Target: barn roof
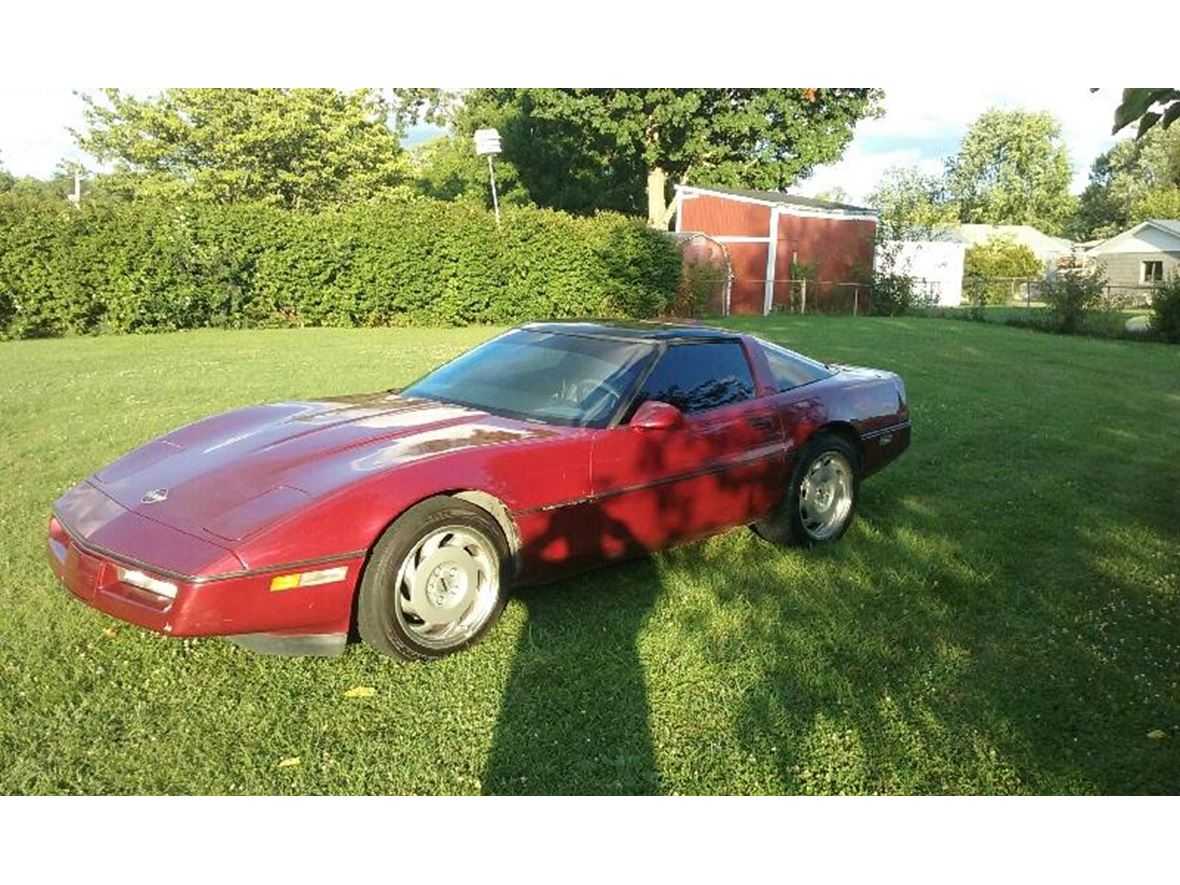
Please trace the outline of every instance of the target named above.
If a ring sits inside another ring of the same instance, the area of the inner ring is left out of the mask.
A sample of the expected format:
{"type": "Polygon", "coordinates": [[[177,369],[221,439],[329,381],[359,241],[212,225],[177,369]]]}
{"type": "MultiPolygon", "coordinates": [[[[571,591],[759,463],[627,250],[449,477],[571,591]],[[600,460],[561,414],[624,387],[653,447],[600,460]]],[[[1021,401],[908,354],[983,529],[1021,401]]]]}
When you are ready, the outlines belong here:
{"type": "Polygon", "coordinates": [[[715,187],[704,187],[677,185],[676,190],[691,194],[705,194],[729,197],[770,205],[784,205],[824,212],[871,217],[876,217],[877,211],[870,208],[797,195],[776,191],[715,187]]]}

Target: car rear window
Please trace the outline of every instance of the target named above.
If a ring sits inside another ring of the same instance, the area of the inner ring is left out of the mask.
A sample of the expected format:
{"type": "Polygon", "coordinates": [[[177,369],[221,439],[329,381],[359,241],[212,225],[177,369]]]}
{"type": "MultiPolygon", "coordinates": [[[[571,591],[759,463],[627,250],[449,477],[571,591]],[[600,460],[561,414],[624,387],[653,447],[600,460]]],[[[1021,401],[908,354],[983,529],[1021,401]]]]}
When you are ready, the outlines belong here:
{"type": "Polygon", "coordinates": [[[777,392],[782,392],[829,377],[835,373],[823,364],[781,347],[764,341],[759,341],[766,356],[777,392]]]}

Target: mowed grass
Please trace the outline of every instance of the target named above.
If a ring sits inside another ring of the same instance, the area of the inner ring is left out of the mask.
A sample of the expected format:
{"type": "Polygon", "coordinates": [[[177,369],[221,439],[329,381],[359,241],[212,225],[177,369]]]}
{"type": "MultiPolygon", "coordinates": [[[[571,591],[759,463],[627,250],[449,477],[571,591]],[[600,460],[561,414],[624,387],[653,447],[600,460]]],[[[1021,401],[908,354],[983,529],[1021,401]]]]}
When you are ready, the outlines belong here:
{"type": "Polygon", "coordinates": [[[675,551],[516,594],[491,638],[471,652],[430,665],[402,665],[356,645],[334,660],[255,657],[219,639],[177,641],[121,624],[77,602],[54,583],[42,555],[49,505],[60,492],[127,449],[179,424],[243,404],[399,386],[495,330],[318,330],[197,333],[0,343],[0,793],[152,793],[1177,793],[1180,776],[1180,347],[1054,336],[988,325],[929,320],[788,317],[733,323],[820,358],[896,369],[908,384],[915,427],[912,447],[898,462],[864,485],[858,522],[837,546],[808,553],[772,548],[744,529],[675,551]],[[375,690],[369,697],[344,696],[358,685],[375,690]]]}

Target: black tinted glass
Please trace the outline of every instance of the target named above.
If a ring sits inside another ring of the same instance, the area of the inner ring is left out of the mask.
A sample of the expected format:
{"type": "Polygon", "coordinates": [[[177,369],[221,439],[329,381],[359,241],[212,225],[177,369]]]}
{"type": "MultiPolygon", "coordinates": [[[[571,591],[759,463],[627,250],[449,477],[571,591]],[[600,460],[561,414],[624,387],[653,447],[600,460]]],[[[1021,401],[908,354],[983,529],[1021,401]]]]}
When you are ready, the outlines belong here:
{"type": "Polygon", "coordinates": [[[749,366],[740,343],[734,341],[699,344],[682,344],[670,346],[661,358],[644,384],[636,404],[651,400],[666,402],[676,406],[687,414],[753,398],[754,384],[749,366]]]}
{"type": "Polygon", "coordinates": [[[761,342],[765,354],[778,391],[781,392],[831,376],[833,373],[824,365],[793,352],[765,342],[761,342]]]}
{"type": "Polygon", "coordinates": [[[493,413],[564,425],[604,427],[627,398],[655,351],[650,343],[513,330],[476,348],[426,376],[404,391],[405,395],[439,400],[482,409],[493,413]]]}

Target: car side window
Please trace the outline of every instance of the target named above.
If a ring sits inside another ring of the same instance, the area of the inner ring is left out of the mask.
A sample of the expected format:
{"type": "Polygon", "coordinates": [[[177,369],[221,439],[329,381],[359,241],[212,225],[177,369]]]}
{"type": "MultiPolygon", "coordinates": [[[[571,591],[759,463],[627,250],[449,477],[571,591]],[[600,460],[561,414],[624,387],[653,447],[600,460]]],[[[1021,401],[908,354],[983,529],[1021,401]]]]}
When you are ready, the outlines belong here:
{"type": "Polygon", "coordinates": [[[778,392],[785,392],[799,386],[829,377],[833,374],[826,366],[795,353],[765,342],[761,342],[765,354],[778,392]]]}
{"type": "Polygon", "coordinates": [[[753,398],[755,393],[753,377],[741,343],[735,341],[718,341],[703,343],[682,343],[669,346],[644,383],[634,405],[634,409],[649,399],[670,403],[686,413],[697,412],[753,398]]]}

